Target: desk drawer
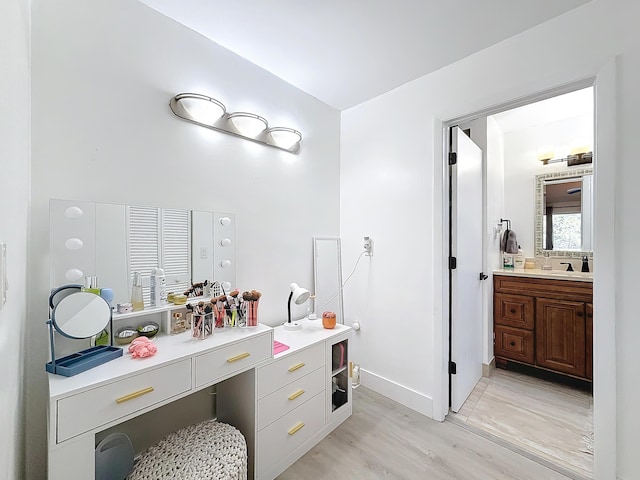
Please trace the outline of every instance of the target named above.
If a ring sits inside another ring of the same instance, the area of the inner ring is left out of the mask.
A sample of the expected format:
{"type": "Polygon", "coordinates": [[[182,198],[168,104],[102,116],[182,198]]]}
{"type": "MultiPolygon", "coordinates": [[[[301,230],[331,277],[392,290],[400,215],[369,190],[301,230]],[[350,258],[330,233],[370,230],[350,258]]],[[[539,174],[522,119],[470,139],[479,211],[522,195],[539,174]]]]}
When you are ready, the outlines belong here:
{"type": "Polygon", "coordinates": [[[279,389],[258,401],[258,430],[260,430],[287,413],[319,393],[325,391],[325,378],[324,368],[319,368],[314,371],[295,381],[279,389]]]}
{"type": "Polygon", "coordinates": [[[133,376],[62,399],[57,402],[57,441],[61,442],[80,434],[137,411],[163,401],[191,389],[191,359],[182,361],[133,376]]]}
{"type": "Polygon", "coordinates": [[[286,457],[291,454],[306,441],[319,432],[323,428],[325,419],[325,396],[324,392],[317,395],[265,428],[258,432],[258,445],[256,450],[258,471],[263,472],[269,470],[271,466],[277,465],[286,457]]]}
{"type": "Polygon", "coordinates": [[[495,326],[495,335],[494,354],[499,357],[505,357],[531,364],[534,364],[534,333],[528,330],[499,326],[495,326]]]}
{"type": "Polygon", "coordinates": [[[325,364],[325,347],[323,342],[314,346],[286,356],[275,361],[264,367],[259,369],[258,376],[258,398],[262,398],[267,395],[296,380],[297,380],[325,364]]]}
{"type": "Polygon", "coordinates": [[[252,337],[234,344],[212,351],[196,357],[195,362],[195,377],[196,389],[204,385],[216,383],[216,381],[234,373],[250,369],[257,364],[272,357],[273,345],[272,340],[272,336],[267,334],[256,337],[252,337]]]}

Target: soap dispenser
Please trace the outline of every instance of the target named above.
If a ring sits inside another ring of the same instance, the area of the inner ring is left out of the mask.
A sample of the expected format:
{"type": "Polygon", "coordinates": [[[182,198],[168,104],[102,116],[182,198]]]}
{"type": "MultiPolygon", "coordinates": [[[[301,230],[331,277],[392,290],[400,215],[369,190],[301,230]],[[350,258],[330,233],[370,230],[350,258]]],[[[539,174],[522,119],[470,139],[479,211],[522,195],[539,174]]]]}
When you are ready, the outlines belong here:
{"type": "Polygon", "coordinates": [[[581,271],[584,272],[588,272],[590,271],[589,268],[588,258],[586,255],[582,257],[582,266],[581,271]]]}

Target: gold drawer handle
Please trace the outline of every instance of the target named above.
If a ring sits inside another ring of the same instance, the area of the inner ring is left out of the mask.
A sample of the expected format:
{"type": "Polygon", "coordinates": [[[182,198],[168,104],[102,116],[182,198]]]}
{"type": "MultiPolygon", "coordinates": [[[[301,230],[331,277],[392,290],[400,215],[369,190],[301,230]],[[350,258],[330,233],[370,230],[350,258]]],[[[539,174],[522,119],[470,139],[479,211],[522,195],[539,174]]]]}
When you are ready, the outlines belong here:
{"type": "Polygon", "coordinates": [[[293,435],[296,433],[306,425],[302,422],[301,422],[298,424],[290,430],[288,432],[289,435],[293,435]]]}
{"type": "Polygon", "coordinates": [[[289,400],[293,400],[297,398],[305,393],[305,390],[301,389],[296,392],[292,394],[288,397],[289,400]]]}
{"type": "Polygon", "coordinates": [[[302,362],[298,364],[293,366],[288,369],[289,372],[293,372],[305,366],[305,363],[302,362]]]}
{"type": "Polygon", "coordinates": [[[246,358],[250,356],[250,352],[246,352],[241,354],[227,359],[227,363],[232,363],[242,359],[246,358]]]}
{"type": "Polygon", "coordinates": [[[146,388],[141,390],[124,396],[116,399],[116,404],[120,404],[133,399],[154,391],[154,387],[148,387],[146,388]]]}

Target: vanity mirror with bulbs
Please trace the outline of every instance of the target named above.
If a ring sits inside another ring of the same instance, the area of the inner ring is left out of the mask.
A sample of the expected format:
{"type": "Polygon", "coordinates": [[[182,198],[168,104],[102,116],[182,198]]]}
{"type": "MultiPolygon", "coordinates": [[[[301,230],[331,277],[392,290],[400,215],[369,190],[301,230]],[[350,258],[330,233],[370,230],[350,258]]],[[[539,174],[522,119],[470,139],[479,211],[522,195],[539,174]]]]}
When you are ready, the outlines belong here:
{"type": "MultiPolygon", "coordinates": [[[[97,278],[97,289],[108,288],[112,291],[111,307],[131,302],[133,272],[138,272],[141,277],[144,307],[143,312],[126,312],[124,316],[149,314],[170,308],[151,305],[150,280],[153,269],[160,268],[164,271],[167,293],[183,294],[193,283],[217,281],[227,293],[236,286],[236,257],[235,214],[205,211],[52,199],[50,203],[50,285],[52,289],[67,284],[81,284],[86,277],[97,278]]],[[[114,321],[122,316],[114,312],[114,321]]]]}

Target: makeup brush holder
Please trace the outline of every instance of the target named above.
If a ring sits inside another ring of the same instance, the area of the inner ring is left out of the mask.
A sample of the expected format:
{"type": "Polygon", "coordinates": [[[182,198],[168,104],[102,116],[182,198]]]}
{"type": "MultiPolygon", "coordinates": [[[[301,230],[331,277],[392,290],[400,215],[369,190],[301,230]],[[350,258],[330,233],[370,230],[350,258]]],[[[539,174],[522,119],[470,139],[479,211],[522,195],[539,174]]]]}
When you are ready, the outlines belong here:
{"type": "Polygon", "coordinates": [[[250,300],[245,302],[247,312],[246,315],[247,323],[247,327],[254,327],[258,326],[258,306],[259,300],[250,300]]]}
{"type": "Polygon", "coordinates": [[[213,313],[209,313],[205,314],[192,314],[192,334],[193,338],[201,339],[201,340],[209,337],[213,335],[214,324],[214,320],[213,313]]]}

